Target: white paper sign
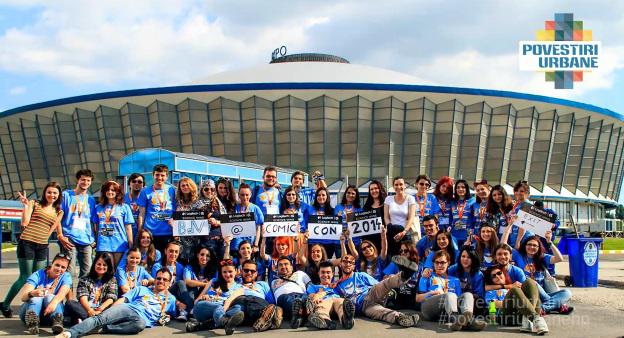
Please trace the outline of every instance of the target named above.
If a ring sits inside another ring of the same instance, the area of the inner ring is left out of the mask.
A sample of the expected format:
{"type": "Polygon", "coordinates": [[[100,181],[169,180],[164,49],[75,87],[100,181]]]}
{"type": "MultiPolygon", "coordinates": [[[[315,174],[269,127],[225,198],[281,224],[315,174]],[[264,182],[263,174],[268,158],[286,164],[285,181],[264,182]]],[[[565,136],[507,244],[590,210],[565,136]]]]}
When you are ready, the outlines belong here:
{"type": "Polygon", "coordinates": [[[209,234],[211,227],[206,217],[206,213],[202,211],[182,211],[173,213],[173,236],[200,236],[209,234]]]}
{"type": "Polygon", "coordinates": [[[263,225],[263,235],[266,237],[291,236],[297,236],[299,232],[300,224],[299,226],[298,215],[294,214],[289,214],[283,215],[279,214],[277,215],[266,215],[264,224],[263,225]]]}
{"type": "Polygon", "coordinates": [[[256,224],[253,213],[239,213],[235,214],[225,214],[221,215],[221,228],[222,236],[231,236],[235,238],[242,237],[252,237],[256,236],[256,224]]]}
{"type": "Polygon", "coordinates": [[[351,215],[351,219],[347,223],[351,237],[359,237],[373,234],[377,234],[381,233],[381,229],[382,223],[381,217],[377,216],[376,211],[370,210],[372,211],[357,212],[351,215]]]}
{"type": "Polygon", "coordinates": [[[551,230],[554,225],[554,220],[556,216],[540,208],[534,206],[526,202],[517,213],[517,218],[514,222],[513,225],[517,226],[545,238],[545,233],[550,230],[551,230]]]}
{"type": "Polygon", "coordinates": [[[328,216],[310,215],[308,222],[308,227],[309,239],[316,239],[339,240],[342,233],[342,218],[338,216],[328,216]]]}

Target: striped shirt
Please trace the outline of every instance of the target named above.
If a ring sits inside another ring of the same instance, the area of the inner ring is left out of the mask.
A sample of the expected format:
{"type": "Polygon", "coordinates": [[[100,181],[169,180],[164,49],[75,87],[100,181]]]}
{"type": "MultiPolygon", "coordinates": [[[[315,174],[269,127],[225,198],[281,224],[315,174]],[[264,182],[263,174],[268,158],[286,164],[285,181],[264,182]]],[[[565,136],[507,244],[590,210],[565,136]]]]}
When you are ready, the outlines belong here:
{"type": "Polygon", "coordinates": [[[34,202],[33,209],[29,224],[24,229],[21,235],[20,239],[25,240],[39,244],[48,244],[50,229],[55,224],[57,217],[63,213],[60,209],[55,214],[51,214],[43,210],[43,209],[38,202],[34,202]]]}

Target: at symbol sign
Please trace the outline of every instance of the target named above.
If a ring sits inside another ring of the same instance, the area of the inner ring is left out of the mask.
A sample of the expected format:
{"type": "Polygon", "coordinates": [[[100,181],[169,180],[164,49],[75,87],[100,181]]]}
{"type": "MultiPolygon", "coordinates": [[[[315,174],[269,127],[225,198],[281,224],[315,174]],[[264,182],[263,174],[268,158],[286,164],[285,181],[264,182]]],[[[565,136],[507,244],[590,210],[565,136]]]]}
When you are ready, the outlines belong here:
{"type": "Polygon", "coordinates": [[[243,227],[240,225],[234,225],[231,229],[231,231],[233,235],[237,235],[243,232],[243,227]]]}

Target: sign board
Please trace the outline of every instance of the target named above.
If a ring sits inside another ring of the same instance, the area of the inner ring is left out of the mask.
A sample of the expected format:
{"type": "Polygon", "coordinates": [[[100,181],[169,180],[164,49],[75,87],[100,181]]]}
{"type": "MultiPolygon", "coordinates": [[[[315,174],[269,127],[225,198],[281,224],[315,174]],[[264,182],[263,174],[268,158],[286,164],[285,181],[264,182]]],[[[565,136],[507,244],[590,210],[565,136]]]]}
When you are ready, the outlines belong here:
{"type": "Polygon", "coordinates": [[[513,224],[517,226],[545,238],[546,232],[552,229],[556,220],[556,215],[543,209],[525,202],[517,213],[517,217],[513,224]]]}
{"type": "Polygon", "coordinates": [[[351,214],[349,218],[347,223],[351,237],[359,237],[374,234],[379,234],[381,231],[382,222],[381,217],[378,216],[374,210],[368,211],[358,212],[351,214]]]}
{"type": "Polygon", "coordinates": [[[178,211],[173,213],[173,236],[199,236],[208,235],[211,227],[208,221],[206,211],[178,211]]]}
{"type": "Polygon", "coordinates": [[[222,236],[231,236],[235,238],[242,237],[252,237],[256,236],[256,225],[255,218],[253,213],[237,213],[233,214],[223,214],[220,216],[222,236]]]}
{"type": "Polygon", "coordinates": [[[330,216],[310,215],[308,221],[308,227],[309,239],[316,239],[339,240],[342,233],[342,217],[338,216],[330,216]]]}
{"type": "Polygon", "coordinates": [[[263,235],[266,237],[291,236],[298,236],[300,226],[297,214],[278,214],[274,215],[265,215],[265,221],[263,225],[263,235]]]}

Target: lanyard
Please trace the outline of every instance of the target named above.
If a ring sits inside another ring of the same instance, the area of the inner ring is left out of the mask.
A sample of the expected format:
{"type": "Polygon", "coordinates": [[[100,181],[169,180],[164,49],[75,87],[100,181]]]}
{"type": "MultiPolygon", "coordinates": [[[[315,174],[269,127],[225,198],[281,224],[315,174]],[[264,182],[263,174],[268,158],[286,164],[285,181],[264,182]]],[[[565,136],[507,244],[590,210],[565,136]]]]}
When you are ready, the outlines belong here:
{"type": "Polygon", "coordinates": [[[467,201],[465,199],[461,205],[458,201],[457,210],[459,220],[462,220],[465,207],[467,201]]]}
{"type": "Polygon", "coordinates": [[[163,302],[161,299],[159,293],[155,294],[155,296],[161,306],[161,316],[165,314],[166,306],[167,308],[168,298],[168,291],[166,290],[164,291],[164,295],[165,299],[163,304],[163,302]]]}
{"type": "Polygon", "coordinates": [[[516,208],[523,202],[519,201],[516,201],[513,206],[511,210],[508,214],[505,215],[506,221],[507,219],[508,226],[511,225],[511,221],[512,219],[516,214],[516,208]]]}
{"type": "Polygon", "coordinates": [[[285,211],[286,214],[296,214],[298,213],[297,209],[292,206],[289,206],[285,211]]]}
{"type": "Polygon", "coordinates": [[[444,293],[448,293],[448,282],[449,284],[448,278],[443,278],[440,276],[438,276],[438,280],[442,279],[444,284],[443,285],[443,289],[444,293]]]}
{"type": "Polygon", "coordinates": [[[174,261],[173,265],[168,266],[168,267],[172,273],[173,278],[175,279],[176,274],[176,270],[177,266],[175,262],[174,261]]]}
{"type": "Polygon", "coordinates": [[[76,196],[76,211],[78,215],[78,218],[81,218],[81,216],[85,209],[88,203],[87,199],[88,198],[84,197],[82,202],[78,196],[76,196]]]}
{"type": "Polygon", "coordinates": [[[94,296],[94,305],[98,305],[101,297],[103,286],[101,280],[98,280],[95,285],[94,296]]]}
{"type": "Polygon", "coordinates": [[[416,196],[419,206],[419,208],[420,216],[423,217],[425,216],[425,212],[427,200],[426,195],[422,197],[416,196]]]}
{"type": "Polygon", "coordinates": [[[321,215],[321,216],[325,215],[325,212],[323,207],[319,208],[317,211],[317,215],[321,215]]]}
{"type": "Polygon", "coordinates": [[[439,203],[438,203],[440,207],[442,214],[445,214],[446,212],[446,201],[443,200],[439,200],[439,203]]]}
{"type": "Polygon", "coordinates": [[[114,215],[114,209],[115,211],[116,204],[115,204],[110,208],[106,208],[105,211],[105,223],[110,223],[110,218],[113,213],[114,215]]]}
{"type": "Polygon", "coordinates": [[[128,271],[128,269],[126,266],[127,279],[130,289],[133,289],[135,286],[135,282],[137,278],[137,274],[138,267],[135,266],[134,270],[133,271],[128,271]]]}
{"type": "Polygon", "coordinates": [[[486,203],[485,207],[483,203],[480,203],[480,207],[479,211],[480,215],[480,220],[483,221],[484,216],[486,209],[487,204],[486,203]]]}
{"type": "Polygon", "coordinates": [[[238,209],[238,213],[246,213],[248,209],[248,206],[244,206],[239,204],[238,209]]]}
{"type": "Polygon", "coordinates": [[[61,276],[57,277],[49,287],[45,287],[48,283],[48,271],[46,271],[45,279],[44,284],[44,288],[48,290],[48,292],[53,293],[54,293],[54,290],[58,284],[61,276]]]}
{"type": "Polygon", "coordinates": [[[157,190],[153,187],[154,194],[159,202],[160,208],[161,211],[165,210],[168,197],[168,193],[163,189],[163,192],[164,198],[161,199],[161,197],[157,190]]]}
{"type": "Polygon", "coordinates": [[[271,195],[269,195],[268,191],[262,186],[263,191],[266,195],[268,200],[268,204],[271,205],[272,205],[273,200],[275,193],[275,192],[272,188],[271,191],[271,195]]]}

